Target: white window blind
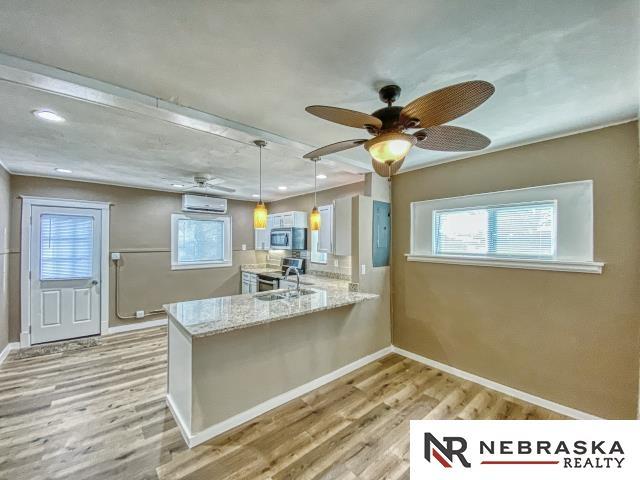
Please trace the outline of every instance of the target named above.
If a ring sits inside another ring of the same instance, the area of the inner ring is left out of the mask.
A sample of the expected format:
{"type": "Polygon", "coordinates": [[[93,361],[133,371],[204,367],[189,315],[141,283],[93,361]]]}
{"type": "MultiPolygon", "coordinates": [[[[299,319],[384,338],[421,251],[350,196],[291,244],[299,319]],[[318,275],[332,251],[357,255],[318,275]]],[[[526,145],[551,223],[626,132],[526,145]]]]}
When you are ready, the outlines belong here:
{"type": "Polygon", "coordinates": [[[554,256],[556,251],[556,236],[555,227],[556,201],[551,201],[533,204],[519,204],[437,211],[433,212],[434,255],[462,255],[521,258],[525,257],[550,258],[554,256]]]}
{"type": "Polygon", "coordinates": [[[191,263],[216,262],[224,260],[224,221],[215,219],[210,220],[182,219],[178,219],[178,264],[191,263]]]}
{"type": "Polygon", "coordinates": [[[467,210],[434,212],[435,227],[434,225],[436,253],[441,254],[460,254],[487,255],[489,250],[488,223],[488,209],[469,209],[467,210]]]}
{"type": "Polygon", "coordinates": [[[93,218],[85,216],[62,215],[54,214],[42,214],[40,220],[40,280],[62,280],[91,278],[93,274],[93,218]]]}

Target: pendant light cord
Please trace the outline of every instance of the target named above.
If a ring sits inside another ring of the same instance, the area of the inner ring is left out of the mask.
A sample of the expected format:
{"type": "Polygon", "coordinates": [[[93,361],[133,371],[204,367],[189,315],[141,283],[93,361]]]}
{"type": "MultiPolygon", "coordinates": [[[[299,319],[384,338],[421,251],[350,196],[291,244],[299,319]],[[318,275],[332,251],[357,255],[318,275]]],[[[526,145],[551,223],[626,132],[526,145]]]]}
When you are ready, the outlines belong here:
{"type": "Polygon", "coordinates": [[[317,163],[318,159],[315,159],[314,162],[314,206],[317,207],[317,163]]]}
{"type": "Polygon", "coordinates": [[[262,188],[262,173],[261,175],[262,169],[262,146],[259,146],[259,199],[261,204],[262,202],[261,192],[262,188]]]}

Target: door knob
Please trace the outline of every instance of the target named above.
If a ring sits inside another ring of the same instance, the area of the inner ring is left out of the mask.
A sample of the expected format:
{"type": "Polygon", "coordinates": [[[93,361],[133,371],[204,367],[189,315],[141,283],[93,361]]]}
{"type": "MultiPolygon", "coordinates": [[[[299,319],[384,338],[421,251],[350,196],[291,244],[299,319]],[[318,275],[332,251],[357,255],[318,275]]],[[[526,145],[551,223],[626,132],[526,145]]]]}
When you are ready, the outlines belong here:
{"type": "Polygon", "coordinates": [[[93,280],[91,283],[92,286],[94,286],[98,285],[98,281],[97,280],[93,280]]]}

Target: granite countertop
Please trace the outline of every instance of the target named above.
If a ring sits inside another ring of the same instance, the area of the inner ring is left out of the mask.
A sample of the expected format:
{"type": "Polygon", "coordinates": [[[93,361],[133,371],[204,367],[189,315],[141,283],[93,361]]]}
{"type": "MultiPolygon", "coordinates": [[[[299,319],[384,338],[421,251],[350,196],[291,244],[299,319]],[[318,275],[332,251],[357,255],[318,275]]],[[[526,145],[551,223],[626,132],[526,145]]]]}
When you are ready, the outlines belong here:
{"type": "Polygon", "coordinates": [[[298,316],[355,304],[378,298],[380,295],[349,291],[349,281],[310,275],[301,275],[302,288],[313,290],[314,293],[296,298],[267,301],[256,299],[256,295],[284,292],[287,290],[275,290],[264,292],[213,298],[176,303],[164,306],[171,320],[175,321],[186,333],[193,337],[203,337],[228,332],[298,316]]]}
{"type": "Polygon", "coordinates": [[[246,267],[248,268],[242,267],[240,271],[245,272],[255,274],[260,274],[270,272],[274,272],[280,270],[279,268],[274,266],[275,267],[246,267]]]}

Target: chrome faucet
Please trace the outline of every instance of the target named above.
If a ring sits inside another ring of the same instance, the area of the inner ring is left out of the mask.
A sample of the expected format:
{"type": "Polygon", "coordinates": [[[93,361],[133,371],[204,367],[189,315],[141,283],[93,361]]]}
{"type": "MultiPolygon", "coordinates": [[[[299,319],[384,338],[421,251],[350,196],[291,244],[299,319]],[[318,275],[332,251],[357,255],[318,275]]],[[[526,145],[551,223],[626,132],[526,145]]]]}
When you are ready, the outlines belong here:
{"type": "Polygon", "coordinates": [[[299,271],[296,267],[290,266],[289,266],[286,271],[284,276],[286,280],[287,276],[288,277],[290,271],[293,270],[297,276],[296,291],[299,296],[300,290],[300,275],[299,271]]]}

